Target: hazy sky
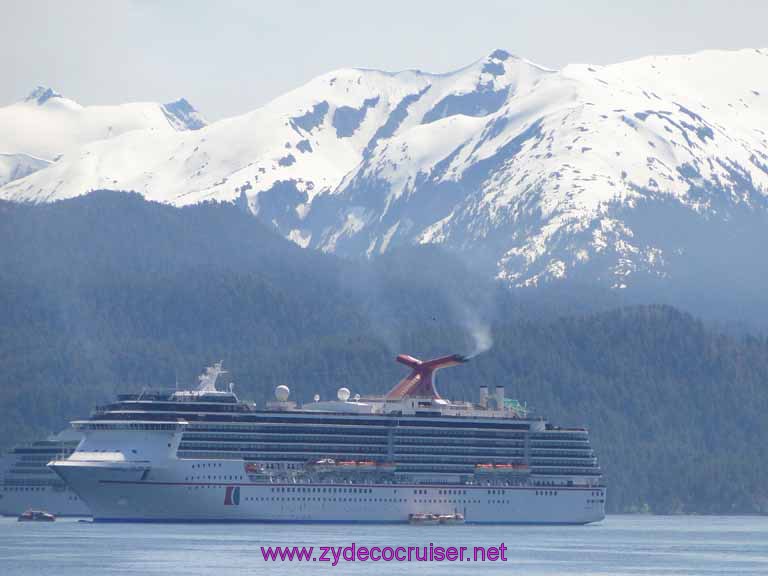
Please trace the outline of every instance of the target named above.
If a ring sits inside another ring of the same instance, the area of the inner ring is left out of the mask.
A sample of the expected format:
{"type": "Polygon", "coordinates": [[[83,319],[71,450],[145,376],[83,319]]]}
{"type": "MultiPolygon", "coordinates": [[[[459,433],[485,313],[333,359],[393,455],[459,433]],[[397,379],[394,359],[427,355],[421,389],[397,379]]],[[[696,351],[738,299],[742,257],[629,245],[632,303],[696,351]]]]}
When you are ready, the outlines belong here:
{"type": "Polygon", "coordinates": [[[548,67],[558,68],[570,62],[610,63],[653,53],[681,53],[710,48],[768,47],[768,0],[693,1],[671,0],[616,0],[440,1],[400,0],[374,1],[196,1],[124,0],[74,1],[4,0],[3,18],[0,22],[0,43],[6,68],[0,81],[0,105],[21,99],[38,84],[48,85],[83,104],[114,103],[139,100],[164,102],[184,96],[211,120],[248,111],[322,73],[341,67],[362,67],[394,70],[417,68],[438,73],[456,69],[501,48],[548,67]]]}

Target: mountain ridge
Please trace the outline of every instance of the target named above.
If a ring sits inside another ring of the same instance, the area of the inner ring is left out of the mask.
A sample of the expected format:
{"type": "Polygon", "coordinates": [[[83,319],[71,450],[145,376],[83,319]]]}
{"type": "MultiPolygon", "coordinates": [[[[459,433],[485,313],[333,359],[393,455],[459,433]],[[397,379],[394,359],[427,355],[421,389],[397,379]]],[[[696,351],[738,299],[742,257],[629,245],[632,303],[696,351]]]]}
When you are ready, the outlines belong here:
{"type": "Polygon", "coordinates": [[[214,199],[240,203],[298,245],[355,257],[371,257],[396,247],[431,242],[488,262],[489,274],[512,286],[534,286],[547,282],[586,278],[615,289],[686,276],[680,255],[695,252],[695,246],[665,230],[655,230],[647,214],[671,206],[705,236],[730,218],[768,215],[768,75],[753,73],[768,67],[768,49],[746,49],[738,51],[706,51],[690,55],[654,56],[603,66],[574,63],[554,72],[500,50],[455,71],[436,75],[412,70],[394,73],[354,68],[328,72],[249,113],[215,122],[195,132],[165,133],[132,132],[86,145],[61,161],[0,188],[0,197],[19,202],[61,199],[101,188],[134,190],[153,200],[183,205],[214,199]]]}
{"type": "Polygon", "coordinates": [[[39,85],[21,100],[0,108],[0,152],[5,158],[5,167],[0,170],[0,186],[16,180],[50,165],[81,147],[93,142],[112,139],[124,133],[136,130],[165,131],[195,130],[205,126],[206,122],[200,113],[184,98],[164,104],[141,102],[112,105],[97,105],[85,106],[65,97],[50,87],[39,85]],[[42,163],[32,167],[26,158],[39,159],[42,163]],[[11,163],[11,157],[18,157],[17,163],[11,163]]]}

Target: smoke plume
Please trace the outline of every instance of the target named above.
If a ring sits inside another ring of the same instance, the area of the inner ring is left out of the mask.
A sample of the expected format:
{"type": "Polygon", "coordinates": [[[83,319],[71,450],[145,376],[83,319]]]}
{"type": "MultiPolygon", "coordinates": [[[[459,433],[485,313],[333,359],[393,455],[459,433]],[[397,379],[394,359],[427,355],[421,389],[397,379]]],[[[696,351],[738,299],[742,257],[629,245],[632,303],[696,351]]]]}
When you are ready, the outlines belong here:
{"type": "Polygon", "coordinates": [[[491,349],[493,345],[493,339],[489,325],[484,323],[479,323],[474,326],[470,327],[470,336],[473,338],[474,348],[469,355],[470,357],[474,357],[491,349]]]}

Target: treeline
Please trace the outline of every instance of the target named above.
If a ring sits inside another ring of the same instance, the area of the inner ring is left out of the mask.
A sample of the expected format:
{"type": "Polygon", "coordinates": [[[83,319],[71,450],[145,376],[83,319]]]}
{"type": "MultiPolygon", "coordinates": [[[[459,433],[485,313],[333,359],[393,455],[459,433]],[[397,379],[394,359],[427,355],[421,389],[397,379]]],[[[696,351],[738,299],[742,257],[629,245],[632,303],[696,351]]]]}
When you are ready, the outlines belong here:
{"type": "Polygon", "coordinates": [[[399,351],[423,356],[473,350],[473,331],[491,324],[495,345],[468,365],[440,373],[439,388],[447,397],[476,399],[478,385],[503,383],[509,392],[558,424],[589,426],[609,484],[610,511],[729,513],[768,512],[768,386],[768,343],[764,338],[720,335],[686,313],[664,306],[623,306],[589,290],[571,294],[510,292],[480,278],[466,265],[435,249],[416,249],[361,264],[299,249],[232,205],[212,204],[179,209],[146,202],[136,195],[103,192],[51,205],[0,205],[0,448],[55,431],[120,391],[193,384],[205,364],[223,359],[240,396],[264,404],[277,384],[289,384],[296,400],[307,401],[316,393],[329,398],[342,385],[360,393],[387,391],[404,373],[392,358],[399,351]]]}

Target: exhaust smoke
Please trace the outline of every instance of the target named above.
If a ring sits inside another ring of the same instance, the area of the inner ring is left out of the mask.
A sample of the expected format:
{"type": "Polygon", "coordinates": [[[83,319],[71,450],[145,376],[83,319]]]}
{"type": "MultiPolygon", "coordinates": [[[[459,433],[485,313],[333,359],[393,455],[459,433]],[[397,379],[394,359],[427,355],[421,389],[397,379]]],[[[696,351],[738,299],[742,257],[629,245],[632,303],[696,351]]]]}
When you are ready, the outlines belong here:
{"type": "Polygon", "coordinates": [[[475,322],[467,327],[470,336],[473,342],[473,350],[466,356],[469,358],[473,358],[491,349],[493,345],[493,339],[490,326],[488,324],[475,319],[475,322]]]}

